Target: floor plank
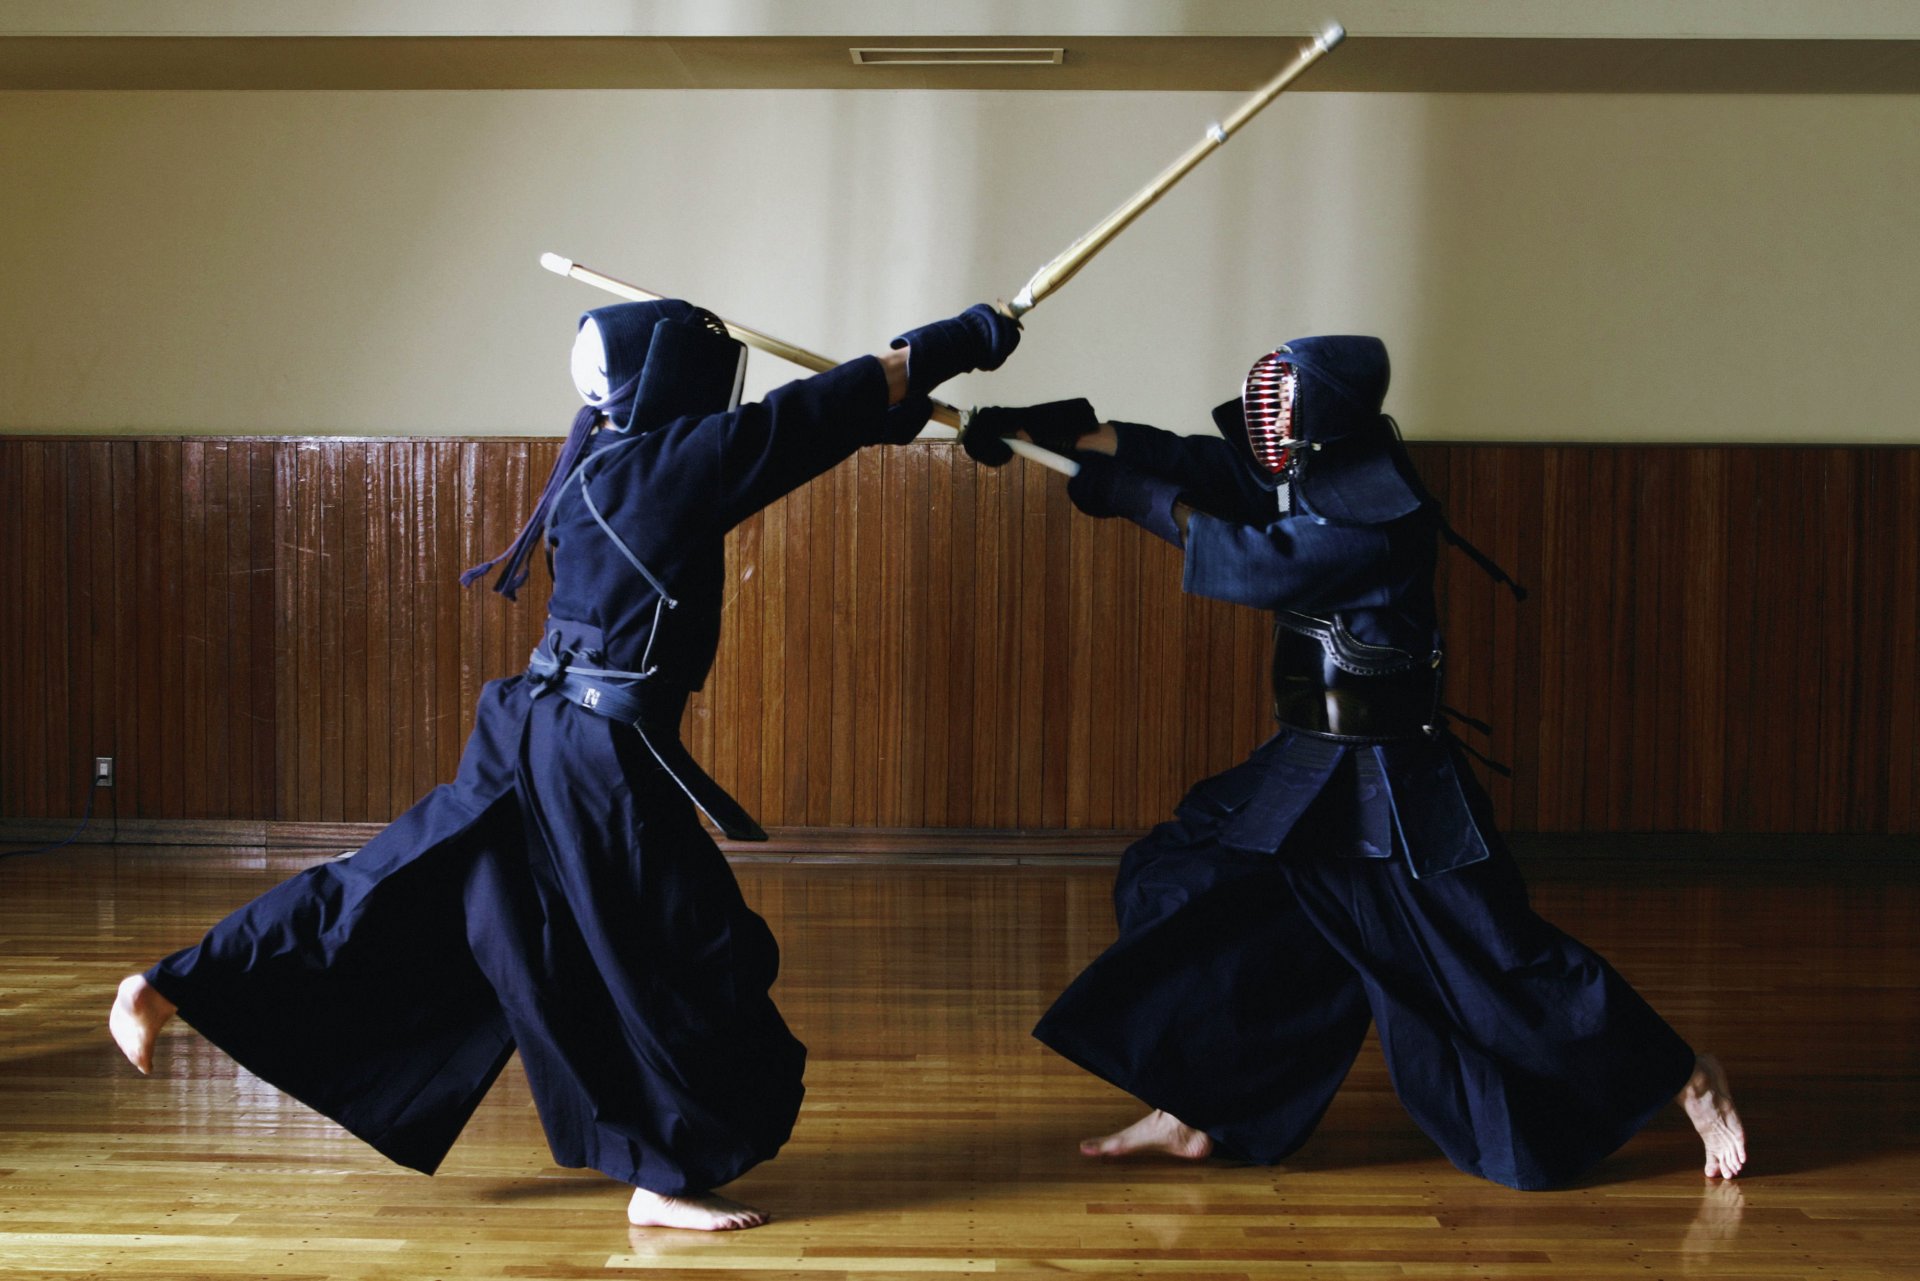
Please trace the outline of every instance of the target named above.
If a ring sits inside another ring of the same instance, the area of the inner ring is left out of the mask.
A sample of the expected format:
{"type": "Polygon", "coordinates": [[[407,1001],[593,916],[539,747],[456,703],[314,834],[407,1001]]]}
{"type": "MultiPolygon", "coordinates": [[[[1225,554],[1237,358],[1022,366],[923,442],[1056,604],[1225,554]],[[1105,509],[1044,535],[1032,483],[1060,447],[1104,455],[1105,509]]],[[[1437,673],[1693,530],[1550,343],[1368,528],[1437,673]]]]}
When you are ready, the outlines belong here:
{"type": "Polygon", "coordinates": [[[1073,1142],[1133,1118],[1134,1104],[1033,1043],[1027,1029],[1047,1002],[1110,935],[1107,864],[739,862],[744,891],[784,941],[780,1004],[810,1049],[807,1103],[790,1146],[730,1189],[778,1216],[763,1230],[714,1237],[625,1228],[622,1191],[600,1176],[552,1166],[518,1066],[508,1070],[437,1178],[402,1171],[236,1067],[183,1026],[164,1037],[155,1078],[142,1080],[115,1054],[102,1025],[114,982],[320,854],[126,846],[0,862],[0,1274],[137,1278],[556,1278],[611,1274],[908,1277],[997,1273],[1200,1278],[1896,1278],[1920,1276],[1920,869],[1903,862],[1553,860],[1530,870],[1540,910],[1607,954],[1692,1041],[1725,1057],[1753,1139],[1753,1167],[1736,1186],[1704,1185],[1691,1132],[1671,1110],[1577,1189],[1518,1194],[1454,1172],[1396,1106],[1375,1046],[1369,1046],[1312,1143],[1282,1168],[1085,1162],[1073,1142]]]}

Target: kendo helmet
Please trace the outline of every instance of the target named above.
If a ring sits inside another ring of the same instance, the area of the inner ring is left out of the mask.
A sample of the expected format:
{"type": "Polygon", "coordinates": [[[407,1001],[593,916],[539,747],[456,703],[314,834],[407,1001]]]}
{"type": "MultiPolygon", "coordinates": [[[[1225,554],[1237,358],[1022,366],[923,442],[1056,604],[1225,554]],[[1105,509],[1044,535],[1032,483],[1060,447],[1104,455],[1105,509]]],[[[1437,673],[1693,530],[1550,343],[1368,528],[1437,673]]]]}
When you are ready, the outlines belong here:
{"type": "Polygon", "coordinates": [[[644,432],[683,416],[704,415],[737,407],[745,375],[746,349],[714,314],[684,301],[667,299],[614,304],[588,311],[581,316],[571,357],[572,378],[584,402],[606,414],[613,430],[644,432]]]}
{"type": "Polygon", "coordinates": [[[1380,339],[1362,336],[1319,336],[1293,340],[1260,359],[1250,370],[1240,398],[1217,406],[1212,417],[1259,482],[1270,490],[1288,482],[1299,508],[1318,521],[1348,524],[1379,524],[1407,515],[1429,501],[1401,445],[1392,419],[1381,411],[1391,372],[1386,350],[1380,339]]]}

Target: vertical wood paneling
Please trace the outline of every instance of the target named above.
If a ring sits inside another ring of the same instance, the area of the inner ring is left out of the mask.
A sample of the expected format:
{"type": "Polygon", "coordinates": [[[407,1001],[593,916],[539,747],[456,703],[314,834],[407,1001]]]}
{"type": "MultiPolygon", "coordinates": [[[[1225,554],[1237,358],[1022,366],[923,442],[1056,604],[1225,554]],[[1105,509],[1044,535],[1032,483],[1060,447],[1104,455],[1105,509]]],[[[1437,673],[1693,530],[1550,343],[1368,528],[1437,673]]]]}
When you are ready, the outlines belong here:
{"type": "MultiPolygon", "coordinates": [[[[1632,559],[1641,516],[1635,505],[1637,473],[1618,452],[1587,449],[1584,461],[1594,479],[1593,511],[1614,513],[1605,526],[1610,538],[1602,568],[1607,594],[1589,601],[1598,612],[1596,620],[1604,645],[1602,661],[1607,676],[1588,684],[1588,772],[1583,782],[1585,824],[1590,831],[1618,830],[1632,826],[1626,809],[1631,798],[1626,768],[1636,751],[1628,734],[1632,704],[1614,696],[1635,674],[1631,644],[1638,592],[1644,576],[1632,559]]],[[[1654,676],[1650,670],[1644,678],[1651,688],[1654,676]]]]}
{"type": "Polygon", "coordinates": [[[857,826],[874,826],[878,821],[882,768],[897,720],[883,722],[881,714],[888,696],[883,689],[882,656],[896,643],[885,622],[884,542],[890,541],[883,518],[885,450],[862,450],[838,469],[846,477],[852,497],[851,541],[848,549],[851,572],[851,634],[859,641],[838,647],[848,652],[850,682],[845,696],[849,711],[844,720],[836,716],[836,790],[847,793],[851,803],[849,822],[857,826]],[[849,732],[843,745],[839,731],[843,723],[849,732]],[[843,759],[848,767],[844,777],[838,768],[843,759]]]}
{"type": "MultiPolygon", "coordinates": [[[[83,446],[90,507],[86,522],[71,529],[69,545],[90,603],[83,640],[89,647],[91,657],[85,686],[88,732],[81,768],[91,770],[91,757],[102,755],[118,756],[115,700],[98,698],[95,690],[110,688],[119,669],[115,608],[114,543],[111,536],[114,507],[112,447],[104,442],[88,442],[83,446]]],[[[110,809],[111,797],[104,802],[96,801],[96,807],[110,809]]]]}
{"type": "Polygon", "coordinates": [[[53,721],[64,712],[64,701],[55,695],[56,676],[64,664],[54,647],[58,640],[60,576],[55,570],[47,529],[50,513],[41,515],[48,501],[50,446],[34,442],[28,446],[23,468],[24,498],[37,512],[26,524],[20,550],[31,570],[30,598],[25,602],[29,622],[26,652],[19,656],[26,679],[26,715],[45,728],[38,750],[22,753],[28,803],[42,807],[63,805],[67,799],[55,778],[65,756],[66,726],[53,721]]]}
{"type": "Polygon", "coordinates": [[[1093,545],[1085,535],[1088,522],[1068,521],[1058,536],[1067,548],[1067,582],[1087,589],[1065,592],[1068,642],[1064,656],[1053,675],[1066,687],[1065,783],[1066,787],[1064,825],[1073,828],[1093,827],[1093,761],[1094,656],[1100,643],[1096,631],[1091,569],[1093,545]]]}
{"type": "MultiPolygon", "coordinates": [[[[443,659],[453,669],[454,679],[442,686],[437,707],[436,778],[452,778],[458,762],[449,762],[448,742],[463,737],[468,711],[479,694],[484,653],[484,596],[499,594],[482,591],[440,592],[442,578],[485,558],[479,549],[487,532],[481,472],[482,448],[480,441],[446,442],[455,516],[439,528],[434,578],[442,625],[443,659]],[[450,635],[451,662],[445,658],[450,635]]],[[[503,450],[487,450],[498,461],[503,450]]]]}
{"type": "Polygon", "coordinates": [[[932,451],[915,451],[916,464],[923,474],[925,500],[924,523],[915,518],[919,531],[917,552],[908,556],[911,567],[916,553],[925,568],[925,589],[914,598],[924,619],[925,655],[923,682],[920,787],[923,802],[919,823],[926,826],[946,826],[949,821],[948,797],[951,768],[951,693],[956,650],[952,637],[960,616],[954,602],[955,549],[959,546],[952,499],[952,469],[931,464],[932,451]],[[934,531],[941,533],[936,551],[934,531]]]}
{"type": "Polygon", "coordinates": [[[314,766],[317,778],[318,817],[325,822],[344,820],[344,708],[348,697],[344,647],[345,541],[344,487],[349,450],[315,450],[319,483],[318,542],[314,564],[318,611],[306,619],[317,631],[317,666],[312,683],[317,687],[317,704],[311,731],[303,732],[303,739],[316,740],[314,766]]]}
{"type": "Polygon", "coordinates": [[[825,477],[834,498],[833,541],[830,548],[831,589],[825,598],[831,611],[826,619],[815,618],[825,635],[826,666],[830,675],[828,773],[824,799],[824,822],[838,827],[852,823],[857,792],[855,776],[857,733],[856,720],[856,647],[844,640],[856,636],[860,568],[857,557],[860,514],[857,466],[841,466],[825,477]]]}
{"type": "Polygon", "coordinates": [[[167,522],[163,502],[166,493],[157,461],[166,451],[150,442],[135,446],[133,535],[134,561],[133,595],[136,601],[131,704],[141,712],[132,720],[138,735],[119,783],[133,799],[133,810],[140,815],[174,813],[165,803],[161,761],[166,747],[161,736],[168,723],[160,692],[168,634],[160,607],[165,594],[159,532],[167,522]]]}
{"type": "Polygon", "coordinates": [[[180,652],[170,681],[181,686],[183,715],[180,739],[174,754],[186,761],[180,805],[183,813],[209,813],[205,767],[199,750],[205,741],[209,696],[208,665],[212,620],[204,611],[204,585],[208,558],[212,553],[208,537],[207,442],[187,441],[182,448],[181,485],[182,565],[175,583],[180,652]]]}
{"type": "MultiPolygon", "coordinates": [[[[25,707],[26,661],[0,662],[0,814],[27,814],[33,812],[26,791],[25,753],[27,736],[40,727],[25,707]]],[[[0,441],[0,536],[7,546],[19,548],[24,544],[23,522],[27,505],[24,491],[25,443],[0,441]]],[[[0,601],[0,644],[8,656],[24,656],[29,644],[26,621],[26,592],[34,586],[23,571],[23,590],[17,600],[0,601]]]]}
{"type": "Polygon", "coordinates": [[[727,719],[731,739],[726,761],[742,785],[738,798],[751,814],[761,808],[761,733],[766,714],[759,645],[750,643],[750,639],[765,636],[764,583],[761,527],[756,524],[752,530],[741,531],[728,564],[729,584],[722,617],[733,630],[728,638],[743,667],[733,712],[727,719]]]}
{"type": "Polygon", "coordinates": [[[1726,538],[1728,497],[1724,453],[1692,448],[1686,452],[1685,480],[1679,498],[1685,518],[1685,542],[1692,553],[1684,558],[1668,557],[1679,576],[1682,641],[1681,691],[1677,706],[1688,744],[1676,772],[1679,782],[1679,809],[1672,825],[1677,829],[1707,832],[1723,831],[1726,821],[1725,735],[1720,731],[1728,695],[1726,653],[1728,641],[1726,588],[1730,551],[1726,538]]]}
{"type": "Polygon", "coordinates": [[[1890,659],[1884,697],[1890,729],[1887,760],[1888,801],[1883,830],[1905,832],[1920,830],[1920,713],[1920,646],[1913,642],[1920,634],[1920,591],[1902,591],[1898,585],[1920,583],[1920,540],[1911,532],[1920,528],[1920,450],[1903,452],[1871,464],[1885,473],[1892,489],[1891,520],[1868,531],[1868,538],[1887,541],[1892,553],[1886,582],[1893,585],[1882,607],[1874,611],[1875,625],[1886,630],[1890,659]]]}
{"type": "MultiPolygon", "coordinates": [[[[33,724],[23,708],[24,661],[0,662],[0,814],[24,814],[29,812],[24,791],[25,774],[21,753],[28,727],[33,724]]],[[[21,523],[26,505],[22,485],[25,449],[22,443],[0,441],[0,537],[8,547],[22,547],[21,523]]],[[[6,655],[23,655],[27,646],[24,599],[0,605],[0,647],[6,655]]]]}
{"type": "Polygon", "coordinates": [[[1637,576],[1632,607],[1633,681],[1643,682],[1651,675],[1646,697],[1631,699],[1625,721],[1623,754],[1629,759],[1623,772],[1630,795],[1626,823],[1641,830],[1672,826],[1664,811],[1673,792],[1675,736],[1660,733],[1656,720],[1664,713],[1670,720],[1681,703],[1679,681],[1684,656],[1682,618],[1668,582],[1671,558],[1661,549],[1684,544],[1684,514],[1669,490],[1683,470],[1677,466],[1646,467],[1630,460],[1636,508],[1632,564],[1637,576]]]}
{"type": "Polygon", "coordinates": [[[798,610],[790,614],[790,621],[806,620],[809,707],[803,727],[807,734],[803,749],[809,757],[805,796],[804,823],[830,824],[834,758],[835,680],[833,634],[842,603],[836,599],[835,563],[838,558],[839,518],[844,509],[838,498],[844,481],[836,474],[830,474],[804,491],[809,509],[809,576],[796,602],[798,610]]]}
{"type": "Polygon", "coordinates": [[[247,565],[250,627],[248,638],[253,693],[247,710],[253,729],[253,784],[250,807],[242,812],[249,816],[268,811],[279,793],[279,777],[287,768],[284,757],[273,751],[279,718],[274,700],[277,677],[276,657],[283,652],[275,626],[276,588],[278,583],[276,525],[277,518],[276,463],[277,448],[265,441],[248,444],[249,520],[246,537],[250,551],[247,565]]]}
{"type": "Polygon", "coordinates": [[[109,488],[112,495],[111,541],[113,657],[111,671],[98,668],[96,690],[111,690],[114,728],[112,738],[116,760],[116,807],[123,812],[137,811],[137,791],[130,788],[139,776],[137,753],[140,722],[136,654],[140,639],[136,569],[138,562],[137,456],[134,442],[116,442],[109,445],[110,463],[109,488]]]}
{"type": "Polygon", "coordinates": [[[460,482],[461,441],[434,441],[430,449],[431,507],[422,575],[432,620],[433,651],[427,670],[431,673],[429,725],[431,748],[427,784],[451,778],[456,772],[460,745],[461,695],[466,676],[461,622],[464,593],[448,590],[445,585],[460,569],[466,538],[462,523],[474,520],[476,510],[468,488],[460,482]]]}
{"type": "Polygon", "coordinates": [[[893,802],[901,826],[920,827],[927,825],[924,755],[928,752],[927,714],[929,683],[928,639],[938,617],[930,610],[928,528],[928,449],[888,450],[889,465],[898,469],[902,482],[888,491],[898,494],[898,516],[885,527],[901,529],[889,580],[889,606],[899,620],[898,654],[894,665],[897,712],[892,731],[895,735],[893,771],[897,789],[893,802]]]}
{"type": "MultiPolygon", "coordinates": [[[[975,616],[974,592],[978,569],[974,555],[977,519],[976,474],[980,469],[935,465],[949,502],[950,519],[944,559],[951,573],[946,600],[948,656],[943,668],[947,675],[945,703],[947,738],[944,772],[929,779],[930,788],[944,784],[943,821],[950,826],[963,826],[974,811],[968,805],[973,792],[974,704],[971,693],[978,679],[976,646],[970,643],[975,616]]],[[[930,547],[930,555],[940,558],[940,549],[930,547]]]]}
{"type": "Polygon", "coordinates": [[[1872,759],[1877,746],[1860,733],[1862,708],[1857,698],[1859,678],[1871,672],[1872,648],[1862,648],[1858,583],[1862,550],[1859,544],[1859,517],[1862,507],[1855,457],[1828,450],[1821,455],[1822,489],[1821,509],[1840,518],[1819,524],[1818,536],[1828,540],[1821,621],[1821,656],[1812,674],[1818,697],[1817,752],[1814,824],[1818,830],[1841,830],[1846,823],[1852,770],[1872,759]]]}
{"type": "MultiPolygon", "coordinates": [[[[803,496],[791,495],[777,503],[786,535],[778,546],[785,564],[781,630],[766,637],[768,645],[782,650],[783,734],[779,764],[783,777],[781,814],[806,816],[806,801],[812,791],[810,733],[814,712],[813,694],[807,672],[814,631],[806,625],[808,596],[812,586],[813,565],[811,513],[803,496]]],[[[761,813],[771,813],[774,807],[766,805],[761,813]]],[[[765,521],[766,513],[755,518],[765,521]]]]}
{"type": "Polygon", "coordinates": [[[325,515],[324,461],[321,446],[303,445],[296,447],[293,471],[293,491],[288,495],[294,544],[287,570],[293,580],[293,607],[286,619],[283,641],[293,656],[292,695],[285,709],[293,716],[292,794],[297,814],[325,817],[321,756],[325,733],[322,721],[327,692],[323,690],[323,653],[328,627],[322,581],[325,515]]]}
{"type": "Polygon", "coordinates": [[[182,448],[150,450],[152,469],[157,473],[155,522],[152,526],[160,547],[157,624],[161,630],[163,648],[157,675],[161,724],[159,756],[143,763],[150,774],[158,767],[163,779],[163,805],[166,812],[186,812],[185,784],[186,754],[181,748],[184,737],[186,690],[181,676],[186,662],[187,627],[180,592],[184,569],[188,507],[183,479],[185,458],[182,448]]]}
{"type": "MultiPolygon", "coordinates": [[[[548,585],[538,566],[518,605],[456,584],[458,571],[509,542],[552,463],[557,441],[74,440],[0,438],[0,536],[18,551],[21,585],[0,611],[0,805],[10,817],[77,815],[94,754],[118,758],[122,816],[385,820],[453,772],[482,682],[517,671],[537,637],[548,585]]],[[[1513,781],[1488,778],[1498,812],[1518,830],[1913,831],[1920,827],[1920,550],[1920,450],[1414,446],[1417,461],[1458,528],[1529,584],[1532,600],[1519,606],[1462,557],[1442,550],[1438,583],[1450,650],[1449,702],[1496,725],[1485,750],[1516,767],[1513,781]]],[[[1130,526],[1078,517],[1057,479],[1030,467],[982,471],[945,446],[870,451],[745,523],[731,538],[722,652],[687,721],[689,743],[767,825],[1138,828],[1159,820],[1195,776],[1230,764],[1267,733],[1265,616],[1181,595],[1179,553],[1130,526]]]]}
{"type": "Polygon", "coordinates": [[[996,750],[1009,742],[998,716],[999,695],[1017,675],[998,641],[1003,624],[1011,615],[1001,604],[1006,594],[1001,571],[1005,538],[1001,528],[1006,468],[995,470],[974,469],[958,482],[972,485],[973,511],[971,547],[962,549],[973,570],[971,601],[966,616],[974,637],[972,648],[976,658],[971,691],[970,778],[970,789],[960,812],[985,817],[984,826],[1008,826],[1011,821],[996,810],[997,762],[1004,753],[996,750]]]}
{"type": "Polygon", "coordinates": [[[390,574],[391,444],[379,443],[369,446],[365,476],[365,510],[362,521],[366,546],[365,581],[367,585],[364,644],[365,674],[364,698],[369,709],[360,726],[366,769],[355,799],[357,815],[368,819],[389,815],[389,786],[393,774],[391,750],[394,734],[389,721],[393,705],[389,638],[393,628],[394,590],[390,574]]]}
{"type": "Polygon", "coordinates": [[[192,603],[197,612],[199,698],[189,695],[190,708],[198,702],[196,731],[190,749],[198,766],[189,768],[189,777],[198,791],[198,813],[227,813],[230,804],[229,779],[224,768],[231,717],[230,653],[235,640],[245,634],[234,631],[227,604],[230,553],[227,544],[229,485],[227,459],[232,445],[223,439],[202,443],[200,465],[202,500],[199,514],[201,548],[195,559],[195,578],[192,603]]]}
{"type": "Polygon", "coordinates": [[[1049,489],[1043,477],[1025,468],[1006,468],[1017,491],[1009,500],[1010,525],[1008,545],[1009,594],[1000,607],[1018,622],[1004,630],[1012,645],[1007,688],[1014,696],[1009,719],[1015,742],[1006,783],[1012,827],[1031,828],[1041,826],[1046,730],[1047,683],[1049,679],[1046,625],[1047,605],[1045,499],[1049,489]]]}
{"type": "Polygon", "coordinates": [[[50,706],[48,714],[60,716],[65,723],[64,744],[48,756],[55,768],[53,798],[71,808],[84,806],[90,773],[94,717],[89,691],[95,686],[95,658],[92,640],[92,584],[89,580],[90,560],[73,553],[93,519],[86,451],[62,448],[49,457],[49,481],[59,489],[48,498],[61,504],[62,520],[49,529],[61,546],[49,568],[59,576],[61,670],[53,681],[57,707],[50,706]]]}
{"type": "Polygon", "coordinates": [[[340,697],[334,714],[338,719],[339,790],[336,805],[341,821],[360,818],[365,812],[365,779],[368,768],[366,732],[370,706],[375,717],[381,704],[370,684],[367,639],[368,596],[370,588],[367,513],[367,476],[376,448],[344,452],[339,466],[339,539],[337,555],[340,697]]]}

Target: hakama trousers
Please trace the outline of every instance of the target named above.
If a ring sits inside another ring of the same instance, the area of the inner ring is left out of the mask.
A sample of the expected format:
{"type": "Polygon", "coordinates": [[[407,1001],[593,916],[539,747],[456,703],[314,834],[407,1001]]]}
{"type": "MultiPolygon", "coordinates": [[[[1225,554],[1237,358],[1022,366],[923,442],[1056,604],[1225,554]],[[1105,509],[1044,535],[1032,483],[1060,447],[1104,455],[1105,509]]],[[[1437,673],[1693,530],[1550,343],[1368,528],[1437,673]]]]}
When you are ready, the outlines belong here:
{"type": "Polygon", "coordinates": [[[188,1022],[250,1071],[341,1124],[398,1163],[432,1173],[517,1047],[555,1160],[669,1195],[714,1188],[773,1155],[789,1135],[801,1101],[804,1048],[789,1033],[767,992],[777,973],[777,947],[686,799],[631,731],[553,698],[530,700],[519,679],[489,684],[456,782],[437,788],[360,851],[297,874],[218,923],[199,944],[160,961],[146,976],[188,1022]]]}
{"type": "Polygon", "coordinates": [[[1306,1142],[1351,1067],[1370,1024],[1376,1024],[1393,1088],[1412,1118],[1460,1170],[1528,1191],[1565,1185],[1618,1148],[1681,1089],[1694,1068],[1694,1052],[1604,959],[1533,912],[1520,874],[1486,818],[1484,793],[1470,789],[1492,857],[1444,873],[1416,879],[1405,857],[1351,857],[1354,819],[1338,780],[1305,813],[1275,854],[1223,847],[1221,789],[1212,779],[1194,787],[1175,816],[1128,850],[1115,886],[1119,939],[1071,984],[1035,1028],[1037,1038],[1077,1064],[1212,1137],[1223,1151],[1263,1165],[1280,1162],[1306,1142]]]}

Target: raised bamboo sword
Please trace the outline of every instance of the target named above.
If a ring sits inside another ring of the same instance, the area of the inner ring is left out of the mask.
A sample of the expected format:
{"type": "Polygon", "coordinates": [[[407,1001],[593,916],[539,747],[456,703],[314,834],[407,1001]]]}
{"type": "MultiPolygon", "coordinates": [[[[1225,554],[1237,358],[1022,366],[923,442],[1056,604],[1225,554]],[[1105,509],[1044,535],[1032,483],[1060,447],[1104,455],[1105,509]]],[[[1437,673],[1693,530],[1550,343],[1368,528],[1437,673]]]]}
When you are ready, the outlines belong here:
{"type": "MultiPolygon", "coordinates": [[[[1017,320],[1062,286],[1120,232],[1313,65],[1345,39],[1344,28],[1333,22],[1300,50],[1294,61],[1247,99],[1224,120],[1210,124],[1203,137],[1139,191],[1076,240],[1031,277],[1004,310],[1017,320]]],[[[731,321],[722,321],[737,340],[818,373],[838,363],[829,358],[731,321]]],[[[631,300],[655,300],[664,296],[619,280],[552,253],[542,254],[540,263],[549,270],[631,300]]],[[[1072,460],[1024,441],[1008,440],[1014,452],[1071,477],[1080,467],[1072,460]]],[[[964,429],[967,415],[952,405],[935,401],[932,420],[957,434],[964,429]]]]}

